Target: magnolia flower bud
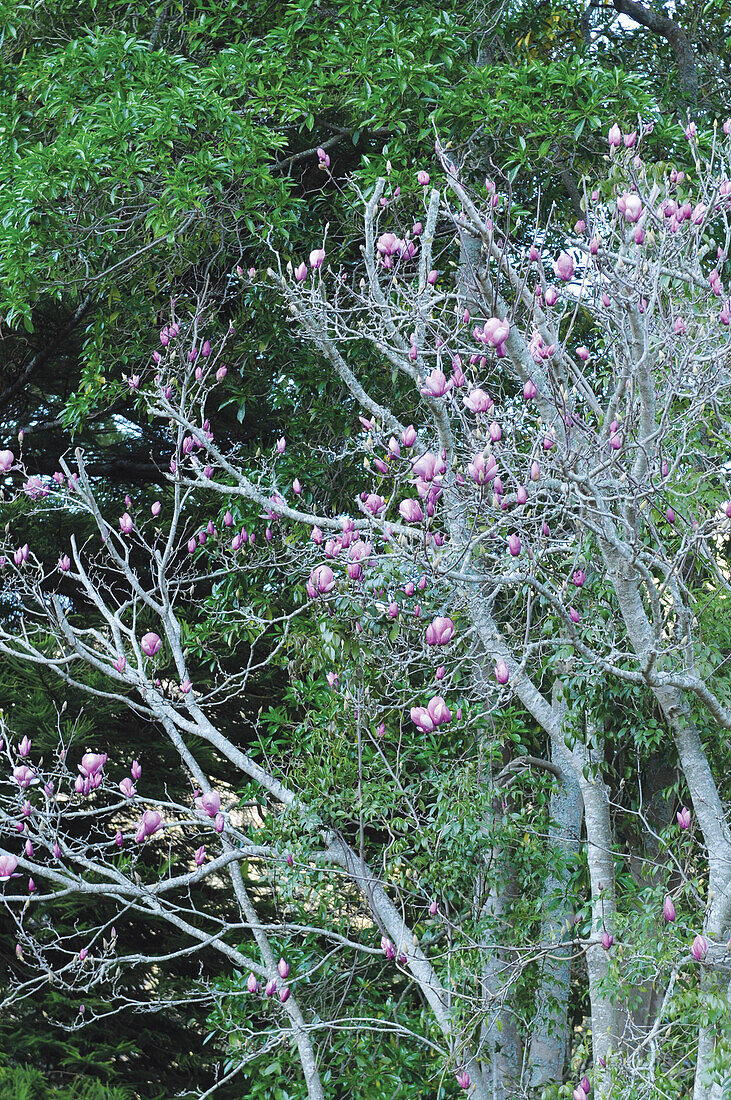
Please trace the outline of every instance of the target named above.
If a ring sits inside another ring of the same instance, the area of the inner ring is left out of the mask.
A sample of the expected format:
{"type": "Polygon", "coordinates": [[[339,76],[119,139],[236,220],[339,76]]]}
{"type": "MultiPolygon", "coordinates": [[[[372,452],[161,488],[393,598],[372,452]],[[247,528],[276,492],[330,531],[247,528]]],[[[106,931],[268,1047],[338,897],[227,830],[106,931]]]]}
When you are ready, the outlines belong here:
{"type": "Polygon", "coordinates": [[[148,657],[153,657],[158,653],[162,646],[162,642],[159,636],[153,632],[149,632],[142,637],[140,641],[140,646],[144,654],[148,657]]]}
{"type": "Polygon", "coordinates": [[[692,818],[691,817],[691,812],[689,808],[684,806],[681,810],[676,813],[678,825],[681,830],[686,830],[690,828],[692,818]]]}
{"type": "Polygon", "coordinates": [[[697,935],[694,940],[691,946],[691,954],[696,961],[701,962],[706,958],[708,951],[708,943],[705,937],[701,935],[697,935]]]}
{"type": "Polygon", "coordinates": [[[250,971],[246,984],[248,992],[252,994],[256,993],[258,990],[258,982],[255,975],[250,971]]]}
{"type": "Polygon", "coordinates": [[[565,282],[569,282],[574,277],[575,266],[573,258],[567,252],[562,251],[554,264],[554,271],[558,278],[565,282]]]}
{"type": "Polygon", "coordinates": [[[665,899],[663,906],[663,916],[666,923],[671,923],[675,921],[676,917],[676,910],[672,898],[668,895],[665,899]]]}
{"type": "Polygon", "coordinates": [[[499,657],[494,669],[494,674],[497,682],[502,686],[506,685],[508,683],[510,676],[509,670],[507,665],[503,659],[499,657]]]}
{"type": "Polygon", "coordinates": [[[614,942],[614,936],[604,931],[601,937],[601,944],[602,948],[606,951],[610,950],[614,942]]]}

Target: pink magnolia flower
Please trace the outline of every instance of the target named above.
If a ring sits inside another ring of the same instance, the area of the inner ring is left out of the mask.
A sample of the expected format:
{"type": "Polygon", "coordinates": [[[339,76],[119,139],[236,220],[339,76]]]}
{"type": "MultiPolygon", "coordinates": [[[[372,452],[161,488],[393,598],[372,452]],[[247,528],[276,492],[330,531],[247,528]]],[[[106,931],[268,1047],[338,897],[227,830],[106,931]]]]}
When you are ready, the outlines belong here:
{"type": "Polygon", "coordinates": [[[198,809],[202,811],[210,817],[215,818],[216,814],[220,812],[221,804],[220,794],[214,790],[212,790],[195,799],[195,804],[198,809]]]}
{"type": "Polygon", "coordinates": [[[256,976],[250,971],[246,984],[248,992],[252,994],[256,993],[258,990],[258,982],[256,976]]]}
{"type": "Polygon", "coordinates": [[[22,789],[26,789],[32,785],[38,784],[39,782],[33,769],[26,765],[18,765],[13,770],[13,781],[22,789]]]}
{"type": "Polygon", "coordinates": [[[136,795],[136,789],[131,778],[126,777],[119,783],[119,788],[124,797],[130,799],[136,795]]]}
{"type": "Polygon", "coordinates": [[[494,458],[491,454],[486,456],[481,452],[474,456],[467,468],[467,472],[471,479],[480,485],[484,485],[488,483],[497,476],[498,469],[497,464],[494,458]]]}
{"type": "Polygon", "coordinates": [[[406,522],[413,523],[417,523],[422,522],[424,518],[424,514],[418,500],[412,498],[408,498],[399,504],[399,513],[406,522]]]}
{"type": "Polygon", "coordinates": [[[18,861],[16,857],[10,854],[3,854],[0,854],[0,881],[5,882],[9,880],[14,874],[18,865],[18,861]]]}
{"type": "Polygon", "coordinates": [[[663,910],[663,916],[666,923],[671,923],[675,921],[676,917],[676,910],[672,899],[669,895],[664,899],[663,910]]]}
{"type": "Polygon", "coordinates": [[[40,478],[36,476],[32,476],[24,484],[23,489],[27,496],[34,500],[42,499],[48,495],[48,490],[45,486],[40,478]]]}
{"type": "Polygon", "coordinates": [[[420,186],[428,186],[430,182],[430,176],[428,172],[424,170],[417,171],[417,181],[420,186]]]}
{"type": "Polygon", "coordinates": [[[14,453],[10,450],[6,449],[4,450],[0,450],[0,472],[8,472],[13,466],[15,459],[14,453]]]}
{"type": "Polygon", "coordinates": [[[19,755],[24,758],[30,755],[32,744],[32,742],[25,734],[19,743],[18,750],[19,755]]]}
{"type": "Polygon", "coordinates": [[[512,534],[508,536],[507,541],[508,548],[511,556],[516,557],[520,555],[522,547],[521,540],[517,534],[512,534]]]}
{"type": "Polygon", "coordinates": [[[313,569],[310,575],[310,583],[316,593],[323,594],[332,590],[336,582],[332,569],[328,566],[323,564],[318,566],[313,569]]]}
{"type": "Polygon", "coordinates": [[[309,261],[310,267],[314,270],[319,269],[322,265],[325,259],[326,254],[324,248],[318,248],[310,252],[309,261]]]}
{"type": "Polygon", "coordinates": [[[272,997],[276,991],[277,985],[276,979],[272,979],[266,984],[265,991],[265,995],[268,997],[272,997]]]}
{"type": "Polygon", "coordinates": [[[83,776],[90,778],[100,773],[106,763],[108,758],[106,753],[99,754],[97,753],[85,753],[80,764],[78,765],[78,769],[83,776]]]}
{"type": "Polygon", "coordinates": [[[461,1089],[465,1090],[469,1089],[470,1085],[470,1079],[469,1074],[465,1071],[461,1071],[456,1073],[456,1080],[458,1085],[461,1089]]]}
{"type": "Polygon", "coordinates": [[[135,835],[135,840],[139,843],[143,842],[147,837],[152,835],[160,829],[162,822],[162,816],[158,811],[150,810],[146,810],[143,815],[135,835]]]}
{"type": "Polygon", "coordinates": [[[206,857],[206,851],[205,846],[201,845],[194,853],[194,861],[197,867],[202,866],[205,861],[206,857]]]}
{"type": "Polygon", "coordinates": [[[441,646],[447,644],[454,637],[455,626],[451,618],[445,617],[437,617],[431,624],[427,626],[425,635],[427,644],[431,646],[441,646]]]}
{"type": "Polygon", "coordinates": [[[277,969],[279,974],[282,979],[286,979],[290,972],[290,964],[282,956],[278,963],[277,969]]]}
{"type": "Polygon", "coordinates": [[[424,732],[430,732],[440,725],[451,722],[452,714],[442,697],[436,696],[429,701],[426,708],[419,707],[411,708],[410,715],[415,725],[424,732]]]}
{"type": "Polygon", "coordinates": [[[705,937],[701,935],[697,935],[694,939],[691,948],[691,954],[696,961],[701,962],[705,959],[708,952],[708,943],[705,937]]]}
{"type": "Polygon", "coordinates": [[[614,941],[614,936],[605,931],[601,937],[601,946],[605,951],[609,951],[613,945],[614,941]]]}
{"type": "Polygon", "coordinates": [[[685,806],[680,810],[676,814],[678,825],[681,830],[686,830],[690,828],[692,818],[690,809],[685,806]]]}
{"type": "Polygon", "coordinates": [[[575,264],[572,256],[563,250],[554,264],[554,271],[557,277],[563,281],[568,282],[573,278],[575,270],[575,264]]]}
{"type": "Polygon", "coordinates": [[[385,499],[379,495],[371,493],[366,496],[365,500],[362,501],[365,510],[376,517],[385,509],[386,505],[385,499]]]}
{"type": "Polygon", "coordinates": [[[505,343],[510,333],[510,323],[506,320],[495,317],[487,319],[483,327],[484,337],[485,341],[493,345],[496,349],[505,343]]]}
{"type": "Polygon", "coordinates": [[[620,145],[622,140],[622,133],[617,123],[614,123],[608,133],[608,142],[612,150],[620,145]]]}
{"type": "Polygon", "coordinates": [[[427,377],[420,391],[423,396],[438,398],[444,396],[449,387],[447,379],[443,371],[439,369],[434,369],[427,377]]]}
{"type": "Polygon", "coordinates": [[[494,669],[494,674],[497,682],[502,686],[506,685],[508,683],[510,676],[509,670],[507,665],[503,659],[499,657],[494,669]]]}
{"type": "Polygon", "coordinates": [[[582,588],[586,581],[586,575],[583,569],[577,569],[573,574],[572,578],[574,585],[578,588],[582,588]]]}
{"type": "Polygon", "coordinates": [[[492,409],[494,404],[492,400],[486,392],[480,388],[475,388],[467,395],[463,397],[463,404],[474,413],[484,413],[488,412],[492,409]]]}
{"type": "Polygon", "coordinates": [[[303,282],[306,278],[308,269],[306,264],[302,261],[294,270],[294,275],[296,282],[303,282]]]}
{"type": "Polygon", "coordinates": [[[63,555],[58,561],[58,567],[61,572],[68,572],[71,567],[71,563],[70,559],[67,555],[63,555]]]}
{"type": "Polygon", "coordinates": [[[439,474],[444,472],[444,464],[439,457],[431,452],[426,452],[413,462],[412,466],[412,470],[415,476],[425,481],[431,481],[439,474]]]}
{"type": "Polygon", "coordinates": [[[624,210],[622,211],[626,220],[631,223],[635,223],[639,221],[643,208],[642,202],[639,196],[631,193],[624,195],[624,210]]]}
{"type": "Polygon", "coordinates": [[[155,656],[161,648],[162,642],[158,634],[154,632],[149,632],[142,637],[140,641],[140,646],[144,654],[149,657],[155,656]]]}

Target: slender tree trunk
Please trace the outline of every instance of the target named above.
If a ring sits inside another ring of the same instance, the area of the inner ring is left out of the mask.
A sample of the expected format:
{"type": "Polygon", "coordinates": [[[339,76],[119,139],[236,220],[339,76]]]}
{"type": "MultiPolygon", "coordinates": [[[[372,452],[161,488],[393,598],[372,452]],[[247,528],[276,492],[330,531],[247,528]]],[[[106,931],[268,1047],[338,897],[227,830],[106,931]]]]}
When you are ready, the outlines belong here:
{"type": "Polygon", "coordinates": [[[562,1082],[569,1051],[569,1005],[574,907],[568,891],[569,864],[578,851],[583,808],[579,781],[574,773],[570,753],[557,743],[552,743],[551,760],[561,769],[562,777],[552,790],[550,804],[549,847],[552,853],[549,874],[545,884],[546,914],[541,926],[540,941],[550,952],[542,963],[540,981],[536,996],[536,1013],[533,1024],[529,1058],[530,1083],[534,1088],[562,1082]]]}
{"type": "MultiPolygon", "coordinates": [[[[512,965],[501,950],[491,943],[485,946],[482,974],[483,994],[486,1006],[487,1019],[483,1028],[483,1040],[489,1052],[490,1063],[488,1073],[491,1090],[491,1100],[507,1100],[514,1095],[520,1080],[521,1056],[521,1045],[515,1017],[509,1006],[512,981],[512,965]]],[[[490,891],[482,909],[482,918],[492,918],[495,928],[509,919],[507,891],[494,886],[490,891]]],[[[488,933],[487,939],[492,940],[492,936],[488,933]]]]}

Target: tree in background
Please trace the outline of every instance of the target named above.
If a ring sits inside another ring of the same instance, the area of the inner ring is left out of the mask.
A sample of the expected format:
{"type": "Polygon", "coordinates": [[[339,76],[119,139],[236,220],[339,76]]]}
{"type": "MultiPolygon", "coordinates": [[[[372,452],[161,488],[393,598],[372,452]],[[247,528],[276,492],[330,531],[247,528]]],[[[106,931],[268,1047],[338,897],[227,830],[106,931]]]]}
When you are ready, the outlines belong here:
{"type": "Polygon", "coordinates": [[[361,262],[336,265],[328,238],[295,264],[273,254],[268,285],[287,307],[296,333],[339,380],[360,428],[316,454],[287,433],[260,457],[218,439],[213,409],[228,372],[230,332],[217,329],[218,304],[203,296],[191,312],[172,306],[150,368],[129,388],[167,434],[169,497],[142,511],[131,498],[103,509],[80,450],[51,483],[25,471],[22,454],[1,456],[41,515],[60,507],[87,516],[96,531],[53,563],[11,540],[6,548],[5,591],[23,619],[0,634],[2,652],[134,713],[176,752],[189,795],[148,793],[146,773],[127,765],[101,736],[43,760],[7,733],[7,796],[3,805],[5,897],[27,971],[9,996],[27,996],[48,980],[72,992],[99,987],[120,1005],[134,997],[117,978],[127,965],[148,969],[152,990],[167,955],[127,950],[117,924],[125,912],[175,930],[191,953],[215,953],[231,967],[232,978],[190,989],[232,1045],[228,1075],[250,1074],[247,1095],[298,1094],[281,1043],[297,1048],[304,1096],[326,1096],[341,1080],[354,1096],[427,1086],[427,1096],[459,1086],[481,1099],[561,1086],[567,1062],[584,1074],[573,1095],[630,1096],[641,1090],[718,1098],[727,1084],[729,847],[721,731],[728,728],[724,625],[729,305],[722,278],[729,244],[728,123],[709,134],[688,123],[693,175],[645,157],[646,134],[609,129],[609,171],[582,184],[583,216],[568,235],[543,215],[514,226],[515,208],[491,179],[473,188],[438,142],[437,188],[425,166],[402,195],[397,167],[365,194],[361,262]],[[103,899],[88,929],[54,929],[53,903],[67,895],[103,899]],[[292,684],[281,705],[252,709],[247,700],[267,668],[287,668],[292,684]],[[202,904],[201,886],[224,877],[229,909],[202,904]],[[82,594],[87,610],[80,618],[57,588],[60,580],[82,594]],[[666,794],[668,761],[677,769],[680,801],[664,810],[666,794]],[[575,1036],[587,997],[592,1050],[575,1036]],[[334,469],[335,501],[318,471],[334,469]],[[344,514],[342,492],[352,481],[357,494],[344,514]],[[27,922],[34,913],[50,914],[42,929],[27,922]],[[342,1041],[354,1026],[371,1040],[342,1041]]]}

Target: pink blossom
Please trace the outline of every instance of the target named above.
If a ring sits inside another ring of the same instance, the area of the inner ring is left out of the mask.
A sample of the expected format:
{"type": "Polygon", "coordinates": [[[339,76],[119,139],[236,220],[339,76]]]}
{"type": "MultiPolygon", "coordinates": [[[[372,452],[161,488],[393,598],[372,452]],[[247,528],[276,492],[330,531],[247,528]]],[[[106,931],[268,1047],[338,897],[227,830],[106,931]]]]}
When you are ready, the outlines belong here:
{"type": "Polygon", "coordinates": [[[688,807],[684,806],[681,810],[676,813],[678,825],[681,830],[686,830],[690,828],[692,817],[691,812],[688,807]]]}
{"type": "Polygon", "coordinates": [[[446,393],[449,388],[445,373],[438,369],[434,369],[425,380],[424,385],[420,391],[422,395],[436,398],[441,397],[446,393]]]}
{"type": "Polygon", "coordinates": [[[624,208],[622,212],[626,220],[631,223],[635,223],[639,221],[643,208],[642,202],[639,196],[635,194],[630,193],[623,195],[624,201],[624,208]]]}
{"type": "Polygon", "coordinates": [[[26,765],[19,765],[14,768],[12,776],[16,784],[22,789],[26,789],[31,786],[39,783],[34,770],[26,765]]]}
{"type": "Polygon", "coordinates": [[[621,144],[622,138],[622,133],[617,123],[614,123],[608,133],[608,142],[612,151],[621,144]]]}
{"type": "Polygon", "coordinates": [[[508,683],[510,676],[508,667],[505,661],[500,657],[495,664],[494,673],[497,683],[503,686],[508,683]]]}
{"type": "Polygon", "coordinates": [[[484,485],[488,483],[496,477],[498,470],[497,464],[493,456],[490,454],[486,456],[481,452],[474,456],[467,468],[467,472],[471,479],[480,485],[484,485]]]}
{"type": "Polygon", "coordinates": [[[451,618],[445,617],[437,617],[433,621],[426,629],[425,637],[427,644],[431,646],[441,646],[447,644],[453,637],[455,630],[455,626],[451,618]]]}
{"type": "Polygon", "coordinates": [[[691,953],[693,957],[697,962],[701,962],[705,959],[708,952],[708,943],[705,937],[701,935],[696,935],[691,946],[691,953]]]}
{"type": "Polygon", "coordinates": [[[554,271],[557,277],[563,281],[568,282],[573,278],[575,270],[575,266],[573,258],[567,252],[562,251],[554,264],[554,271]]]}
{"type": "Polygon", "coordinates": [[[669,895],[664,899],[663,910],[663,917],[666,923],[671,923],[675,921],[676,917],[676,910],[672,899],[669,895]]]}
{"type": "Polygon", "coordinates": [[[335,585],[335,578],[332,569],[328,566],[323,564],[318,566],[313,569],[310,575],[310,582],[316,592],[320,594],[326,593],[332,590],[335,585]]]}
{"type": "Polygon", "coordinates": [[[510,534],[507,539],[507,543],[510,554],[515,557],[520,555],[522,546],[520,538],[517,534],[510,534]]]}
{"type": "Polygon", "coordinates": [[[4,882],[8,881],[14,874],[18,865],[18,861],[16,857],[10,854],[4,853],[0,855],[0,881],[4,882]]]}
{"type": "Polygon", "coordinates": [[[424,518],[424,514],[418,501],[412,498],[408,498],[399,504],[399,513],[406,522],[413,523],[417,523],[422,522],[424,518]]]}
{"type": "Polygon", "coordinates": [[[458,1085],[461,1089],[465,1090],[469,1089],[470,1085],[470,1079],[469,1074],[465,1071],[461,1071],[456,1073],[456,1080],[458,1085]]]}
{"type": "Polygon", "coordinates": [[[4,449],[6,450],[0,450],[0,472],[8,472],[12,467],[15,460],[14,453],[10,450],[4,449]]]}
{"type": "Polygon", "coordinates": [[[496,317],[491,317],[485,323],[483,329],[485,341],[497,348],[504,344],[510,333],[510,323],[506,320],[502,320],[496,317]]]}
{"type": "Polygon", "coordinates": [[[314,270],[319,269],[322,265],[325,259],[325,250],[321,247],[310,252],[309,259],[310,267],[314,270]]]}
{"type": "Polygon", "coordinates": [[[286,979],[290,972],[290,964],[282,956],[278,963],[277,967],[279,975],[282,979],[286,979]]]}
{"type": "Polygon", "coordinates": [[[30,755],[32,745],[32,741],[25,734],[19,744],[18,751],[19,755],[24,758],[30,755]]]}
{"type": "Polygon", "coordinates": [[[246,986],[249,993],[253,994],[258,991],[258,982],[256,977],[251,971],[247,979],[246,986]]]}
{"type": "Polygon", "coordinates": [[[139,843],[143,842],[147,837],[152,835],[160,829],[162,821],[162,816],[158,811],[150,810],[146,810],[143,815],[135,835],[135,840],[139,843]]]}
{"type": "Polygon", "coordinates": [[[136,789],[131,778],[126,777],[119,783],[119,788],[124,797],[130,799],[136,795],[136,789]]]}
{"type": "Polygon", "coordinates": [[[493,401],[485,391],[480,388],[475,388],[467,395],[463,397],[463,405],[475,413],[485,413],[490,411],[493,407],[493,401]]]}
{"type": "Polygon", "coordinates": [[[614,941],[614,936],[605,931],[601,937],[601,945],[605,951],[609,951],[613,945],[614,941]]]}
{"type": "Polygon", "coordinates": [[[78,765],[78,769],[83,776],[91,778],[101,772],[108,759],[106,753],[99,754],[97,753],[85,753],[82,757],[81,764],[78,765]]]}
{"type": "Polygon", "coordinates": [[[148,657],[153,657],[158,653],[162,646],[162,642],[159,635],[154,632],[149,632],[142,637],[140,641],[140,646],[144,654],[148,657]]]}
{"type": "Polygon", "coordinates": [[[428,186],[430,182],[430,176],[428,172],[424,170],[420,170],[417,174],[417,181],[420,186],[428,186]]]}
{"type": "Polygon", "coordinates": [[[196,866],[198,867],[202,866],[205,861],[206,857],[206,851],[205,846],[201,845],[194,853],[194,861],[196,866]]]}
{"type": "Polygon", "coordinates": [[[302,261],[294,270],[294,277],[297,282],[303,282],[306,278],[308,269],[306,264],[302,261]]]}
{"type": "Polygon", "coordinates": [[[211,818],[215,818],[221,807],[221,800],[220,795],[216,790],[212,790],[196,798],[195,803],[196,807],[211,818]]]}

